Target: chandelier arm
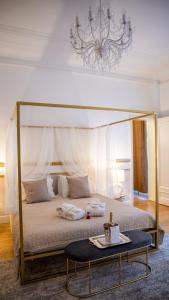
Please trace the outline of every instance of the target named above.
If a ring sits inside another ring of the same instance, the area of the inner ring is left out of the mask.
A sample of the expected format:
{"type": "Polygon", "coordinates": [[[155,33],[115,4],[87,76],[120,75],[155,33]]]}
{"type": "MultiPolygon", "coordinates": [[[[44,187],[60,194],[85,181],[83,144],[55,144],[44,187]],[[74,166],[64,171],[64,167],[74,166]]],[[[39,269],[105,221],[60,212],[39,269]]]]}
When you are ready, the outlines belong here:
{"type": "Polygon", "coordinates": [[[108,26],[107,35],[106,36],[103,40],[108,38],[110,33],[110,20],[109,18],[108,26]]]}
{"type": "MultiPolygon", "coordinates": [[[[90,41],[86,42],[88,41],[84,41],[80,38],[81,37],[76,35],[79,33],[75,32],[74,35],[74,40],[79,39],[77,40],[79,45],[80,41],[81,42],[85,44],[85,47],[88,47],[89,44],[90,46],[91,42],[94,46],[94,41],[90,41]]],[[[75,48],[77,48],[73,42],[71,41],[72,46],[75,48]]],[[[81,48],[81,45],[78,46],[81,48]]]]}
{"type": "Polygon", "coordinates": [[[83,44],[86,44],[87,42],[81,38],[79,31],[78,27],[79,29],[79,27],[76,26],[76,32],[79,39],[83,44]]]}
{"type": "Polygon", "coordinates": [[[129,37],[129,39],[125,42],[124,42],[121,44],[116,44],[119,45],[117,46],[121,48],[129,46],[132,40],[131,41],[131,37],[129,37]]]}
{"type": "MultiPolygon", "coordinates": [[[[92,41],[86,41],[81,38],[80,34],[78,29],[76,27],[76,32],[79,39],[82,43],[86,45],[87,48],[88,43],[95,43],[91,40],[92,41]]],[[[96,38],[92,35],[94,39],[96,38]]]]}
{"type": "Polygon", "coordinates": [[[125,42],[122,43],[124,44],[118,43],[123,40],[124,34],[124,32],[120,38],[115,40],[111,39],[107,39],[106,43],[112,43],[117,46],[120,47],[124,45],[126,45],[130,43],[131,41],[131,37],[130,35],[129,39],[125,42]]]}
{"type": "Polygon", "coordinates": [[[83,50],[89,50],[90,48],[94,48],[95,44],[94,46],[94,43],[90,44],[88,44],[88,46],[83,50]]]}
{"type": "Polygon", "coordinates": [[[119,38],[115,40],[111,39],[108,40],[111,40],[116,43],[120,42],[123,38],[125,34],[125,32],[123,32],[119,38]]]}
{"type": "Polygon", "coordinates": [[[94,34],[93,29],[91,22],[90,23],[90,31],[92,36],[94,40],[96,39],[94,34]]]}
{"type": "Polygon", "coordinates": [[[81,50],[81,47],[77,47],[72,43],[71,43],[73,48],[74,48],[75,51],[77,51],[81,52],[82,48],[81,50]]]}
{"type": "Polygon", "coordinates": [[[110,33],[110,22],[109,20],[108,29],[106,27],[107,31],[107,32],[106,36],[102,39],[102,44],[104,44],[104,40],[105,42],[108,38],[110,33]]]}
{"type": "MultiPolygon", "coordinates": [[[[114,40],[112,38],[113,41],[118,42],[122,40],[125,35],[127,35],[125,31],[125,27],[123,25],[123,31],[121,35],[118,39],[114,40]]],[[[129,38],[130,40],[131,34],[130,32],[129,38]]]]}
{"type": "Polygon", "coordinates": [[[86,54],[87,56],[87,52],[90,57],[90,55],[93,50],[93,46],[91,46],[86,49],[84,49],[83,53],[81,54],[85,56],[86,54]]]}
{"type": "Polygon", "coordinates": [[[93,45],[89,45],[85,48],[83,50],[80,46],[80,48],[78,48],[73,45],[72,45],[75,50],[78,51],[79,51],[80,54],[82,54],[86,51],[87,51],[91,48],[95,46],[93,45]]]}
{"type": "Polygon", "coordinates": [[[112,43],[109,43],[108,45],[108,49],[111,49],[111,51],[115,49],[120,52],[124,49],[126,48],[120,47],[116,44],[112,43]]]}

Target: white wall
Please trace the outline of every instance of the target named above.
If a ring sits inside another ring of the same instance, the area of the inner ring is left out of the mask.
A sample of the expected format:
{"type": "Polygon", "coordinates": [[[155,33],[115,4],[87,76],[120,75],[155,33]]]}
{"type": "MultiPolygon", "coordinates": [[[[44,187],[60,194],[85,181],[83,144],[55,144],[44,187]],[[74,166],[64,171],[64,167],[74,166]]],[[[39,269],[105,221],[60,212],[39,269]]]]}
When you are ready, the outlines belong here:
{"type": "Polygon", "coordinates": [[[162,115],[169,115],[169,80],[160,84],[160,108],[162,115]]]}
{"type": "Polygon", "coordinates": [[[159,118],[159,124],[158,128],[159,132],[159,202],[162,204],[169,206],[169,178],[168,174],[169,166],[169,138],[168,134],[169,130],[169,117],[159,118]]]}
{"type": "Polygon", "coordinates": [[[7,124],[10,117],[15,106],[15,101],[20,100],[39,101],[61,103],[105,106],[138,109],[159,111],[159,88],[158,84],[148,81],[141,81],[129,79],[119,79],[111,77],[96,76],[95,74],[91,74],[72,72],[69,70],[59,70],[48,68],[37,68],[28,66],[9,65],[5,64],[0,66],[0,147],[0,161],[4,161],[5,151],[5,140],[7,124]]]}

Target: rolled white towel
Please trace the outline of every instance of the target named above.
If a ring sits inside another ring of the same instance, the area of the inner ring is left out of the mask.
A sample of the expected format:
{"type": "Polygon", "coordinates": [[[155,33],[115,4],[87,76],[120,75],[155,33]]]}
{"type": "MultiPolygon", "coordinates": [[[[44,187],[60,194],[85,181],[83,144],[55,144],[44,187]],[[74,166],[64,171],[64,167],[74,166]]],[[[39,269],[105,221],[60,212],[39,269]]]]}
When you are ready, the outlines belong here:
{"type": "Polygon", "coordinates": [[[64,219],[73,220],[78,220],[84,217],[85,215],[85,211],[82,209],[77,207],[77,206],[67,203],[63,203],[61,206],[56,209],[57,213],[58,216],[64,218],[64,219]]]}
{"type": "Polygon", "coordinates": [[[101,202],[98,200],[92,200],[91,203],[90,201],[86,207],[86,212],[90,212],[90,215],[93,217],[97,217],[106,215],[105,214],[106,207],[105,203],[101,202]]]}

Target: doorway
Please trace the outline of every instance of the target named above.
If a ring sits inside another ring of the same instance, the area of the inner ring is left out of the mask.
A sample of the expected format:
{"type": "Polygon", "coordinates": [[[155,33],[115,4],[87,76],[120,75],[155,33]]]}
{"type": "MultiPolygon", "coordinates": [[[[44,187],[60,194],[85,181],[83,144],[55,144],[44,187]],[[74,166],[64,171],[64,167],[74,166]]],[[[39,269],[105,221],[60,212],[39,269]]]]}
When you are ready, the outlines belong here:
{"type": "Polygon", "coordinates": [[[148,198],[148,169],[147,148],[147,125],[146,121],[142,120],[134,120],[133,123],[133,167],[134,187],[134,196],[138,198],[143,200],[147,200],[148,198]]]}

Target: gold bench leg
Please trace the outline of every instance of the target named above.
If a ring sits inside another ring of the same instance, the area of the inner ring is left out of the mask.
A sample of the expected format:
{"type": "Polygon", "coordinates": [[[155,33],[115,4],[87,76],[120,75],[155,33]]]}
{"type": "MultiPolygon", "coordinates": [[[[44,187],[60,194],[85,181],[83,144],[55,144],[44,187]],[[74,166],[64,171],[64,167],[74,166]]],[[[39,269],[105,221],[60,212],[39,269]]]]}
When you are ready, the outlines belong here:
{"type": "Polygon", "coordinates": [[[121,254],[119,256],[119,285],[121,285],[121,267],[122,263],[121,254]]]}
{"type": "Polygon", "coordinates": [[[91,294],[91,263],[89,260],[88,265],[89,280],[89,294],[91,294]]]}
{"type": "MultiPolygon", "coordinates": [[[[66,284],[66,288],[69,294],[75,297],[82,298],[88,298],[88,297],[111,291],[119,287],[134,283],[149,276],[151,272],[151,268],[148,264],[148,248],[147,246],[144,252],[145,254],[145,258],[144,262],[142,261],[129,261],[129,263],[138,263],[144,265],[145,269],[145,273],[142,275],[131,280],[125,281],[123,277],[123,281],[122,279],[122,254],[118,254],[119,260],[118,259],[119,267],[119,280],[118,284],[111,285],[110,287],[104,288],[94,291],[92,291],[92,287],[91,268],[91,261],[88,261],[88,282],[89,292],[86,294],[78,294],[74,292],[72,292],[69,284],[71,280],[73,280],[77,275],[75,272],[73,275],[69,275],[69,259],[67,259],[67,271],[66,284]]],[[[129,254],[128,257],[129,259],[129,254]]],[[[75,268],[76,270],[76,265],[75,268]]]]}
{"type": "Polygon", "coordinates": [[[68,279],[69,275],[69,259],[67,257],[66,270],[66,286],[68,282],[69,277],[68,279]]]}
{"type": "Polygon", "coordinates": [[[149,273],[148,262],[148,247],[146,247],[146,275],[147,277],[149,273]]]}

